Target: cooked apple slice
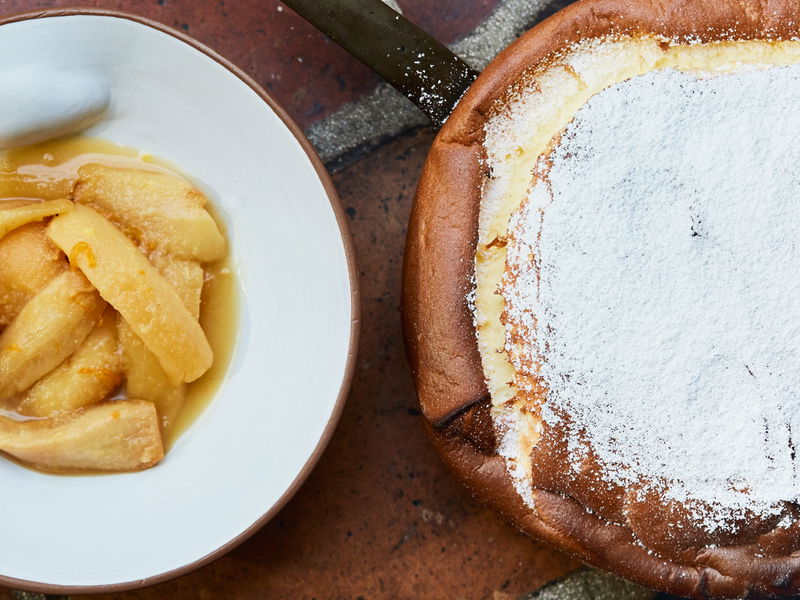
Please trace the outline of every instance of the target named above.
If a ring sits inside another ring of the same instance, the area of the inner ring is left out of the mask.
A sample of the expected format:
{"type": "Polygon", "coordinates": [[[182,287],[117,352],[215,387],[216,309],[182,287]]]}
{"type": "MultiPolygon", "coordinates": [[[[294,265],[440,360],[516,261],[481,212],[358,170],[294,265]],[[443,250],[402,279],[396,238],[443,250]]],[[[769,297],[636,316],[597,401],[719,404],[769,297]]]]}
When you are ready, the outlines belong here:
{"type": "Polygon", "coordinates": [[[0,199],[0,210],[5,210],[27,206],[34,204],[38,201],[21,198],[11,198],[9,199],[0,199]]]}
{"type": "Polygon", "coordinates": [[[131,397],[140,398],[152,402],[156,407],[160,420],[161,429],[166,434],[171,428],[178,412],[184,401],[186,384],[181,383],[176,385],[172,383],[155,356],[134,332],[124,319],[120,318],[118,325],[119,338],[122,351],[127,394],[131,397]]]}
{"type": "Polygon", "coordinates": [[[29,301],[0,336],[0,401],[29,388],[35,381],[55,368],[75,351],[94,327],[105,306],[104,302],[82,274],[71,271],[66,271],[54,279],[29,301]]]}
{"type": "Polygon", "coordinates": [[[73,183],[72,178],[63,176],[49,177],[43,177],[38,174],[21,174],[17,172],[1,172],[0,177],[0,197],[35,198],[50,200],[65,198],[70,194],[73,183]]]}
{"type": "Polygon", "coordinates": [[[45,232],[45,225],[41,223],[31,223],[17,229],[0,239],[0,329],[10,323],[28,301],[56,276],[67,268],[66,260],[62,252],[54,245],[45,232]]]}
{"type": "Polygon", "coordinates": [[[62,199],[21,205],[14,208],[6,208],[0,211],[0,238],[17,228],[28,223],[39,221],[57,214],[69,212],[72,209],[73,205],[70,201],[62,199]]]}
{"type": "Polygon", "coordinates": [[[102,216],[87,206],[77,205],[73,211],[54,218],[48,226],[49,237],[68,255],[71,264],[78,267],[106,300],[118,311],[156,357],[173,384],[195,380],[208,370],[213,360],[213,352],[199,323],[187,309],[176,291],[126,236],[102,216]]]}
{"type": "Polygon", "coordinates": [[[99,402],[108,396],[119,384],[122,378],[122,359],[118,351],[116,313],[110,308],[103,313],[100,321],[72,356],[38,381],[26,392],[20,396],[14,407],[15,411],[23,415],[35,417],[47,417],[99,402]]]}
{"type": "Polygon", "coordinates": [[[23,421],[17,421],[0,416],[0,449],[22,461],[42,470],[56,472],[109,471],[116,472],[141,470],[153,466],[163,458],[164,452],[155,408],[151,403],[139,400],[118,400],[87,407],[47,419],[23,421]]]}
{"type": "MultiPolygon", "coordinates": [[[[123,354],[127,391],[130,396],[150,401],[155,404],[159,415],[163,433],[167,436],[185,399],[185,384],[173,385],[157,360],[121,316],[119,322],[119,338],[123,354]]],[[[199,318],[201,297],[204,280],[204,272],[198,263],[156,254],[152,259],[154,264],[176,290],[187,308],[195,318],[199,318]]]]}
{"type": "Polygon", "coordinates": [[[200,310],[205,274],[203,269],[198,262],[176,258],[169,255],[157,253],[151,256],[152,263],[156,268],[175,289],[186,307],[195,319],[199,319],[200,310]]]}
{"type": "Polygon", "coordinates": [[[162,173],[131,169],[124,169],[93,164],[81,166],[71,197],[77,202],[91,206],[122,228],[128,236],[145,246],[148,251],[159,249],[182,258],[188,258],[206,262],[221,258],[225,251],[225,241],[214,220],[204,208],[207,200],[202,193],[182,178],[162,173]]]}

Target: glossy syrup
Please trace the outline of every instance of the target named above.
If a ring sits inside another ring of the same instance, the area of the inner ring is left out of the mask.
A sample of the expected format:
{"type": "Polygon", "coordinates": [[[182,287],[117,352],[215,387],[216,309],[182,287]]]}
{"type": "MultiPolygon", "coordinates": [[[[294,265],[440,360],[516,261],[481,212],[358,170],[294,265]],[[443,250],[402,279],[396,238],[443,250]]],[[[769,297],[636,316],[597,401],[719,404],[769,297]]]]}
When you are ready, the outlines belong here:
{"type": "MultiPolygon", "coordinates": [[[[0,152],[0,202],[13,202],[20,199],[49,200],[69,197],[78,169],[85,164],[99,164],[171,173],[188,178],[170,163],[130,147],[120,146],[101,139],[82,136],[69,136],[31,146],[0,152]]],[[[164,442],[166,450],[193,423],[213,399],[228,369],[235,342],[238,322],[238,287],[230,253],[221,260],[203,265],[206,280],[203,288],[200,321],[214,353],[214,361],[210,369],[200,378],[187,386],[185,402],[164,442]]],[[[206,207],[225,235],[225,227],[210,201],[206,207]]],[[[124,385],[112,398],[125,398],[124,385]]]]}

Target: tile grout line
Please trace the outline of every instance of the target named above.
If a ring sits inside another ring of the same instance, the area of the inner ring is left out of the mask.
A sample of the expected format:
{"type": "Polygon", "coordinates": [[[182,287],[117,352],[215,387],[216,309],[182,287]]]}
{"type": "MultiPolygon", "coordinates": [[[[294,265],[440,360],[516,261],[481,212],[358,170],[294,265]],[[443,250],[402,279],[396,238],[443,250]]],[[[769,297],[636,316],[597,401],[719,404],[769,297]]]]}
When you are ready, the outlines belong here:
{"type": "Polygon", "coordinates": [[[518,600],[656,600],[657,592],[619,578],[607,573],[586,567],[582,567],[562,578],[548,584],[536,591],[521,596],[518,600]]]}

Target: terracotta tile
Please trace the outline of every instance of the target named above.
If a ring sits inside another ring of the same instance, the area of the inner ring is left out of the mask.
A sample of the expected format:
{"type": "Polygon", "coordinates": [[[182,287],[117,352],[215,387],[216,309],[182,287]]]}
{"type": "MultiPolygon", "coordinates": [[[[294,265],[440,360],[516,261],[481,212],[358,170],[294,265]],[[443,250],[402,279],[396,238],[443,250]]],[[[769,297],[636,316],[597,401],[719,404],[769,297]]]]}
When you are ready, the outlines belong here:
{"type": "MultiPolygon", "coordinates": [[[[0,16],[47,7],[91,6],[123,10],[147,17],[185,31],[238,65],[269,91],[304,128],[373,89],[377,81],[375,75],[277,0],[246,2],[238,0],[84,0],[1,0],[0,16]]],[[[400,0],[409,17],[445,42],[460,38],[485,18],[499,0],[481,0],[473,3],[460,0],[400,0]]]]}

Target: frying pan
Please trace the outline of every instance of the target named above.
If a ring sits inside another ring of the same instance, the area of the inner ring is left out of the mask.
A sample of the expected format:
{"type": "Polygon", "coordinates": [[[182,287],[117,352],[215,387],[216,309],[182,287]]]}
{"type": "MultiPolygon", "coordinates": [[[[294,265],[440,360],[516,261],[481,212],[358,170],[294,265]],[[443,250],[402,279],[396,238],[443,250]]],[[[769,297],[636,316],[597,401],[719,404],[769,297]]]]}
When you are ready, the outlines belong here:
{"type": "Polygon", "coordinates": [[[502,52],[479,77],[467,64],[378,0],[285,0],[286,3],[409,97],[441,129],[428,154],[409,223],[404,270],[403,311],[405,340],[427,432],[445,462],[477,496],[507,517],[518,528],[582,560],[638,582],[676,595],[700,598],[760,598],[796,595],[800,582],[800,521],[783,528],[752,519],[730,539],[703,538],[688,526],[680,543],[669,544],[673,529],[691,522],[670,516],[658,498],[635,507],[622,493],[607,498],[591,486],[569,488],[562,464],[546,462],[553,457],[543,449],[536,455],[549,479],[531,490],[536,509],[527,505],[515,489],[500,453],[491,418],[491,399],[486,386],[468,295],[474,287],[474,266],[481,191],[487,176],[482,139],[487,120],[507,100],[510,87],[522,81],[537,83],[535,69],[581,41],[610,35],[655,38],[664,53],[674,44],[696,42],[712,44],[732,40],[792,40],[800,37],[800,5],[790,0],[761,3],[702,0],[579,0],[533,28],[502,52]],[[612,511],[608,517],[586,508],[593,504],[612,511]]]}

